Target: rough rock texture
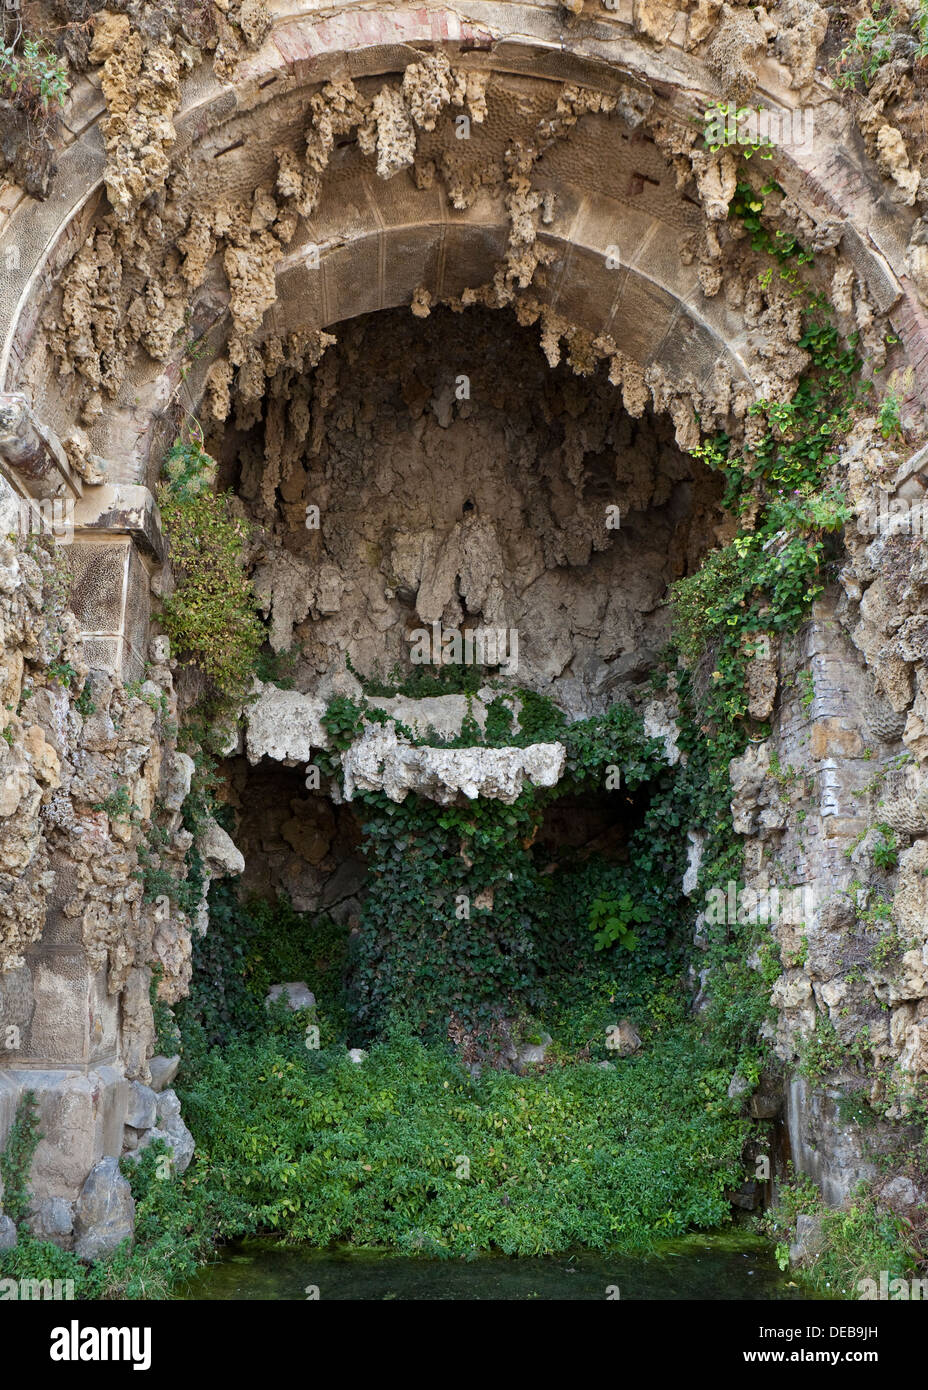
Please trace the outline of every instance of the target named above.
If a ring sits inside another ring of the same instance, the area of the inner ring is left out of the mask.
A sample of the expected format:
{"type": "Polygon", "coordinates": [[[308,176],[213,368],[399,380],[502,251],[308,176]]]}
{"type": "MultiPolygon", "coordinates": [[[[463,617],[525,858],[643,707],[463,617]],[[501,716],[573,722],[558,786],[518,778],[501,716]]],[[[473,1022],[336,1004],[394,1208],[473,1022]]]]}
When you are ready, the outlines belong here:
{"type": "Polygon", "coordinates": [[[174,1171],[178,1174],[184,1173],[192,1160],[195,1150],[195,1140],[181,1118],[180,1103],[174,1091],[169,1089],[160,1093],[157,1098],[157,1124],[139,1136],[136,1151],[140,1152],[155,1140],[164,1140],[172,1154],[174,1171]]]}
{"type": "Polygon", "coordinates": [[[263,756],[291,764],[311,762],[313,749],[326,749],[329,745],[328,735],[321,721],[327,703],[324,699],[268,685],[262,690],[259,699],[246,710],[247,727],[246,744],[249,763],[257,763],[263,756]]]}
{"type": "MultiPolygon", "coordinates": [[[[246,443],[235,430],[224,469],[262,528],[254,579],[277,651],[300,645],[294,683],[307,694],[265,686],[247,714],[246,749],[252,763],[264,755],[304,763],[329,742],[319,720],[331,694],[359,694],[346,680],[344,653],[367,676],[399,669],[412,675],[414,633],[439,622],[443,628],[517,631],[519,667],[509,681],[549,692],[574,715],[591,713],[640,683],[667,637],[666,586],[686,566],[695,564],[718,499],[718,479],[679,454],[668,422],[624,415],[603,370],[595,381],[580,383],[567,367],[548,369],[529,329],[517,330],[502,345],[490,314],[473,312],[461,320],[444,310],[420,324],[399,312],[351,325],[310,377],[282,366],[246,443]],[[319,528],[307,528],[307,507],[319,508],[319,528]],[[456,366],[447,365],[447,335],[455,342],[456,366]],[[457,371],[467,366],[466,393],[462,396],[457,371]]],[[[401,707],[375,696],[372,702],[405,720],[401,707]]],[[[451,726],[436,708],[436,730],[451,726]]]]}
{"type": "Polygon", "coordinates": [[[135,1206],[128,1181],[120,1174],[117,1157],[106,1157],[96,1164],[88,1176],[74,1209],[75,1253],[82,1259],[90,1261],[111,1253],[125,1240],[133,1238],[135,1206]]]}
{"type": "MultiPolygon", "coordinates": [[[[588,87],[497,69],[494,36],[469,18],[459,46],[405,43],[402,5],[388,16],[397,70],[367,77],[363,60],[323,51],[345,14],[272,18],[261,2],[117,4],[112,9],[56,7],[53,37],[76,73],[94,69],[58,130],[0,102],[1,157],[29,194],[47,195],[58,162],[81,170],[80,207],[61,238],[47,209],[26,208],[49,255],[35,274],[10,353],[10,372],[61,426],[69,461],[88,492],[121,469],[136,482],[197,411],[228,484],[259,529],[248,559],[274,651],[295,650],[294,691],[264,685],[231,740],[224,790],[241,823],[245,857],[215,822],[201,826],[197,846],[209,877],[240,872],[292,890],[297,907],[354,916],[363,887],[357,820],[311,777],[313,754],[329,746],[320,716],[331,695],[360,696],[344,654],[368,677],[415,674],[409,654],[416,631],[489,629],[519,633],[519,671],[502,681],[553,694],[575,716],[630,697],[674,764],[680,759],[673,704],[641,693],[667,634],[666,588],[730,533],[718,478],[687,455],[707,432],[756,443],[765,425],[755,401],[788,402],[810,359],[791,282],[772,276],[728,208],[746,167],[730,147],[711,150],[666,83],[631,80],[601,57],[588,87]],[[603,223],[628,233],[625,258],[601,281],[603,223]],[[294,64],[281,82],[254,52],[264,43],[294,64]],[[83,161],[102,170],[104,196],[88,199],[83,161]],[[410,305],[367,324],[356,315],[376,304],[410,305]],[[332,301],[348,324],[326,333],[332,301]],[[396,200],[398,240],[384,214],[396,200]]],[[[174,671],[164,646],[151,647],[146,680],[123,684],[66,610],[59,560],[44,543],[0,541],[0,985],[4,1071],[27,1059],[44,1087],[35,1222],[67,1244],[69,1211],[105,1141],[135,1151],[166,1134],[180,1169],[193,1150],[169,1086],[174,1060],[153,1067],[152,969],[164,1002],[180,999],[191,981],[191,929],[206,930],[205,895],[190,914],[176,905],[193,839],[183,820],[194,764],[176,749],[174,671]],[[48,1059],[98,1071],[35,1072],[48,1059]]],[[[803,636],[753,657],[747,674],[750,715],[773,730],[732,765],[732,807],[749,885],[760,895],[796,882],[812,891],[812,908],[771,928],[785,968],[774,988],[776,1051],[792,1067],[824,1021],[882,1070],[871,1097],[904,1118],[907,1086],[928,1071],[928,786],[928,579],[924,541],[905,521],[925,496],[925,459],[896,448],[872,420],[860,423],[834,472],[862,516],[846,533],[839,589],[824,596],[803,636]],[[863,525],[887,500],[896,508],[894,524],[863,525]],[[898,864],[888,865],[884,829],[898,837],[898,864]],[[811,704],[799,699],[799,675],[812,675],[811,704]]],[[[903,290],[858,247],[861,226],[907,269],[906,293],[928,303],[924,60],[915,59],[911,4],[900,6],[890,56],[839,106],[818,75],[870,8],[826,12],[811,0],[783,0],[773,7],[636,0],[629,15],[644,54],[684,45],[699,100],[713,87],[735,105],[778,82],[839,128],[848,151],[860,135],[872,163],[851,169],[854,218],[829,183],[815,203],[774,189],[764,206],[767,226],[815,250],[810,276],[875,368],[905,366],[891,318],[903,290]]],[[[479,751],[437,747],[486,715],[496,688],[477,700],[371,698],[370,706],[437,738],[424,749],[373,725],[345,757],[348,788],[513,799],[526,776],[549,786],[564,766],[562,745],[479,751]]],[[[868,1168],[853,1130],[839,1133],[835,1108],[845,1074],[822,1096],[789,1093],[794,1155],[838,1201],[868,1168]]],[[[590,25],[574,1],[532,17],[568,59],[590,25]]],[[[892,376],[911,438],[920,410],[906,376],[892,376]]],[[[366,41],[384,38],[379,10],[364,9],[366,41]]],[[[5,246],[5,272],[19,275],[19,241],[5,246]]],[[[786,187],[834,173],[792,169],[786,187]]],[[[77,598],[90,542],[76,545],[77,598]]],[[[170,576],[153,568],[156,593],[170,592],[170,576]]],[[[695,846],[686,886],[696,891],[699,848],[695,846]]]]}
{"type": "Polygon", "coordinates": [[[402,802],[411,791],[442,804],[451,804],[461,797],[496,799],[512,805],[525,785],[554,786],[560,778],[566,761],[566,749],[560,743],[541,743],[522,748],[480,748],[446,749],[413,746],[397,738],[394,726],[367,725],[364,736],[342,755],[345,799],[350,801],[357,791],[383,790],[392,801],[402,802]]]}
{"type": "Polygon", "coordinates": [[[180,1064],[180,1055],[169,1058],[157,1055],[149,1059],[149,1066],[151,1078],[151,1089],[157,1093],[166,1089],[170,1086],[178,1072],[180,1064]]]}
{"type": "Polygon", "coordinates": [[[281,998],[285,998],[288,1008],[292,1011],[309,1008],[314,1008],[316,1003],[315,997],[304,981],[273,985],[268,992],[265,1003],[269,1006],[281,998]]]}

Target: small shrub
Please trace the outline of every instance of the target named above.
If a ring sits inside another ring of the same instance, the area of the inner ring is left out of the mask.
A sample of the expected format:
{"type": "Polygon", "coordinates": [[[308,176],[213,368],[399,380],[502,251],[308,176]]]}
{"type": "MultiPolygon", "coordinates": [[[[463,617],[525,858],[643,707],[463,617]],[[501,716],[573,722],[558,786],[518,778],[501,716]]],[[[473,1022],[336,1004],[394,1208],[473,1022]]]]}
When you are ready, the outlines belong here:
{"type": "Polygon", "coordinates": [[[14,44],[0,44],[0,94],[16,102],[33,117],[47,115],[51,107],[64,105],[69,89],[66,60],[57,56],[41,39],[26,39],[19,52],[14,44]]]}
{"type": "Polygon", "coordinates": [[[199,443],[176,443],[168,454],[158,498],[169,541],[176,582],[175,592],[165,600],[160,621],[182,656],[196,663],[210,682],[224,705],[240,705],[247,696],[266,633],[257,613],[252,585],[243,568],[249,529],[248,523],[235,512],[232,494],[214,492],[215,464],[199,443]]]}

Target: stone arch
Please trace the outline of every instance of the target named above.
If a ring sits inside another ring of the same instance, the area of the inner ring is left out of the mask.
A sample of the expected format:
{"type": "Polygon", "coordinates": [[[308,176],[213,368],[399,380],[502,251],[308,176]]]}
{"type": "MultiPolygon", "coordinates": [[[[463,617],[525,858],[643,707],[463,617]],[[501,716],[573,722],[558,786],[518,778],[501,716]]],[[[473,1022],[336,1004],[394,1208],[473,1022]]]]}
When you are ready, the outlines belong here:
{"type": "MultiPolygon", "coordinates": [[[[309,93],[331,78],[396,79],[410,62],[441,52],[466,68],[555,93],[566,82],[618,96],[637,126],[643,111],[652,110],[668,121],[691,122],[721,90],[718,66],[709,61],[694,18],[669,10],[658,27],[628,6],[567,19],[556,6],[480,4],[465,16],[452,5],[430,11],[353,8],[321,17],[308,2],[277,14],[263,45],[239,64],[234,81],[221,80],[204,64],[182,82],[171,163],[206,153],[215,165],[237,146],[243,122],[268,147],[279,124],[293,123],[309,93]]],[[[563,183],[565,207],[539,237],[556,252],[554,287],[543,296],[570,321],[597,333],[610,324],[630,332],[640,365],[675,357],[708,369],[712,351],[725,358],[734,375],[764,394],[743,358],[745,327],[720,302],[703,296],[693,266],[684,266],[660,213],[641,216],[603,187],[603,170],[585,168],[563,183]],[[600,258],[616,237],[622,254],[625,316],[600,258]]],[[[879,312],[891,314],[919,390],[928,379],[928,317],[906,272],[905,253],[914,213],[887,201],[881,179],[860,150],[849,145],[848,115],[820,84],[798,88],[788,68],[769,60],[761,64],[754,96],[777,114],[787,114],[807,100],[816,119],[816,150],[780,149],[771,168],[802,216],[815,225],[838,222],[841,246],[879,312]]],[[[85,79],[75,93],[53,195],[42,204],[12,188],[0,213],[0,313],[7,326],[0,349],[0,385],[7,392],[24,391],[43,422],[62,435],[72,422],[68,403],[58,399],[54,370],[29,362],[35,338],[57,279],[106,207],[102,125],[106,108],[96,85],[85,79]]],[[[368,170],[361,195],[366,202],[346,246],[338,208],[324,202],[317,211],[326,299],[334,278],[353,286],[354,303],[307,305],[304,286],[283,308],[283,321],[293,321],[297,301],[304,305],[299,325],[319,327],[411,294],[419,265],[440,243],[443,273],[449,240],[487,239],[483,267],[499,248],[505,221],[477,206],[458,216],[440,190],[410,190],[406,173],[385,183],[368,170]],[[402,244],[414,236],[420,242],[416,251],[402,244]],[[371,269],[378,285],[367,294],[371,269]]],[[[175,392],[192,408],[198,404],[206,369],[194,364],[178,391],[180,341],[158,370],[141,371],[91,440],[119,482],[141,482],[148,469],[138,450],[175,392]]],[[[278,266],[280,301],[294,285],[299,247],[278,266]]],[[[221,343],[224,329],[216,324],[210,339],[221,343]]],[[[690,204],[696,227],[702,211],[690,204]]]]}
{"type": "MultiPolygon", "coordinates": [[[[305,102],[327,82],[397,83],[408,66],[436,54],[497,82],[511,121],[537,99],[554,106],[565,84],[613,98],[630,119],[590,116],[596,136],[554,149],[539,177],[538,192],[556,192],[551,218],[538,220],[536,243],[553,253],[547,283],[526,285],[558,323],[613,341],[642,374],[655,367],[665,373],[663,403],[708,392],[716,367],[745,392],[740,407],[768,389],[752,326],[739,306],[705,293],[696,257],[680,257],[680,235],[723,218],[728,175],[723,159],[707,167],[700,201],[676,186],[671,139],[664,158],[642,121],[686,127],[712,99],[726,96],[724,73],[694,13],[622,0],[615,9],[586,8],[570,19],[558,5],[483,1],[424,9],[350,3],[337,13],[320,12],[313,0],[277,5],[265,42],[224,79],[204,63],[185,78],[165,149],[173,169],[187,162],[205,204],[227,188],[244,192],[258,180],[235,152],[252,142],[266,177],[277,142],[298,135],[305,102]],[[604,265],[611,246],[618,248],[619,269],[604,265]]],[[[228,291],[220,277],[203,281],[191,306],[192,331],[209,352],[190,360],[180,328],[158,358],[138,354],[112,400],[90,429],[89,446],[103,466],[93,486],[62,446],[80,413],[42,340],[59,281],[109,209],[106,194],[105,104],[94,79],[80,81],[69,105],[52,195],[42,203],[9,186],[0,198],[0,388],[7,396],[0,451],[19,489],[45,497],[64,487],[78,499],[78,575],[75,604],[88,656],[96,667],[140,681],[146,656],[151,562],[164,554],[150,487],[160,445],[170,438],[177,408],[199,411],[212,363],[226,351],[231,325],[228,291]]],[[[318,332],[344,319],[417,300],[452,298],[489,280],[506,252],[512,227],[501,188],[480,191],[468,207],[456,208],[442,179],[417,187],[405,169],[390,180],[377,179],[369,161],[332,173],[331,187],[271,269],[274,286],[255,338],[318,332]],[[320,247],[320,271],[306,265],[309,243],[320,247]]],[[[885,316],[902,342],[895,359],[913,368],[912,404],[928,386],[928,318],[908,253],[916,213],[897,200],[866,156],[848,113],[814,74],[790,67],[785,53],[760,62],[753,94],[779,114],[811,106],[818,134],[814,149],[778,150],[771,167],[793,205],[792,218],[815,235],[826,230],[878,316],[885,316]]],[[[52,1195],[73,1201],[99,1151],[101,1113],[106,1145],[119,1144],[126,1112],[123,1065],[145,1078],[148,978],[127,947],[117,994],[90,968],[76,945],[67,984],[76,1041],[53,1054],[37,1045],[29,1063],[59,1066],[48,1088],[49,1150],[63,1152],[70,1137],[52,1123],[59,1093],[80,1092],[82,1144],[52,1195]]],[[[827,687],[825,641],[814,650],[826,692],[814,711],[830,721],[844,717],[843,696],[827,687]]],[[[181,931],[164,947],[179,958],[178,979],[189,964],[181,931]]],[[[38,1005],[52,1018],[63,996],[52,981],[38,1005]]],[[[15,1084],[0,1076],[4,1126],[15,1084]]],[[[53,975],[54,946],[37,966],[53,975]]]]}

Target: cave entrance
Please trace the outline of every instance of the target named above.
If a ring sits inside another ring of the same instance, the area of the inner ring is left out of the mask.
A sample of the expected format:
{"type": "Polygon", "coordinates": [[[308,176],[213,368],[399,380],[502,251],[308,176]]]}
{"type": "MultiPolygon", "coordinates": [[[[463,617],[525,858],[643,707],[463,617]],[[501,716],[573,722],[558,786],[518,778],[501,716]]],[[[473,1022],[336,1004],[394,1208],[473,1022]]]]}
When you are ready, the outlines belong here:
{"type": "MultiPolygon", "coordinates": [[[[546,360],[535,331],[492,311],[435,309],[426,319],[392,310],[347,322],[311,371],[281,362],[260,397],[236,398],[228,421],[205,440],[252,525],[252,579],[269,624],[270,653],[240,748],[223,769],[235,840],[245,855],[244,895],[287,896],[297,911],[336,920],[356,945],[350,966],[358,1041],[375,1035],[389,1009],[431,1022],[412,1007],[435,978],[442,1029],[473,1056],[482,1056],[464,1006],[471,985],[505,1055],[515,1013],[543,1017],[551,981],[593,974],[611,1002],[603,945],[628,946],[614,964],[620,979],[637,945],[675,960],[677,890],[651,865],[652,884],[638,870],[653,785],[681,755],[672,742],[673,697],[658,695],[661,652],[668,640],[667,588],[695,568],[718,538],[722,479],[678,448],[672,423],[644,406],[632,416],[604,372],[546,360]],[[607,765],[568,770],[569,729],[574,722],[604,717],[617,704],[633,711],[641,745],[668,740],[648,773],[629,786],[607,765]],[[481,653],[479,634],[506,633],[506,649],[481,653]],[[511,864],[485,852],[492,837],[511,846],[511,864]],[[525,791],[541,792],[535,807],[525,810],[525,791]],[[338,701],[337,727],[325,721],[338,701]]],[[[682,881],[677,844],[671,878],[682,881]]]]}
{"type": "Polygon", "coordinates": [[[289,676],[299,690],[331,692],[349,668],[385,692],[417,677],[441,675],[446,690],[464,689],[475,672],[461,667],[456,684],[443,672],[415,669],[416,634],[474,629],[518,634],[517,665],[507,682],[550,695],[573,717],[596,712],[639,685],[654,666],[669,629],[664,601],[670,582],[693,570],[716,539],[723,480],[677,447],[672,421],[639,403],[637,419],[629,413],[603,367],[581,376],[564,361],[551,366],[539,348],[537,327],[521,327],[503,311],[443,309],[422,320],[398,309],[344,323],[313,371],[280,364],[259,399],[237,397],[228,422],[206,437],[220,464],[219,486],[233,487],[257,529],[254,578],[275,654],[291,653],[289,676]]]}

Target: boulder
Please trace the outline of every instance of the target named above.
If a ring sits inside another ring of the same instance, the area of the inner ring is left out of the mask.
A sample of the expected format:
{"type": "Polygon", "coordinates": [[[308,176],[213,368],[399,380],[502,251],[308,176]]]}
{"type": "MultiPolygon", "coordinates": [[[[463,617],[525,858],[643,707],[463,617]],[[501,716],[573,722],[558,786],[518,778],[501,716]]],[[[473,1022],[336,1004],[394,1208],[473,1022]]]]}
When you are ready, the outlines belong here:
{"type": "Polygon", "coordinates": [[[0,1215],[0,1252],[6,1251],[12,1249],[16,1246],[18,1237],[16,1226],[10,1217],[5,1215],[0,1215]]]}
{"type": "Polygon", "coordinates": [[[528,1066],[544,1063],[547,1049],[553,1041],[551,1035],[545,1032],[539,1035],[538,1043],[529,1042],[523,1043],[518,1049],[516,1056],[517,1065],[520,1070],[528,1066]]]}
{"type": "Polygon", "coordinates": [[[886,1183],[881,1192],[881,1197],[886,1204],[896,1210],[911,1208],[919,1204],[921,1198],[918,1190],[913,1182],[905,1176],[897,1176],[886,1183]]]}
{"type": "Polygon", "coordinates": [[[811,1263],[823,1250],[825,1242],[822,1217],[818,1215],[801,1214],[797,1216],[796,1238],[789,1250],[790,1265],[795,1266],[811,1263]]]}
{"type": "Polygon", "coordinates": [[[120,1173],[117,1158],[110,1156],[102,1159],[91,1169],[76,1204],[74,1213],[75,1253],[83,1260],[94,1260],[112,1252],[126,1239],[131,1239],[134,1233],[135,1205],[128,1182],[120,1173]]]}
{"type": "Polygon", "coordinates": [[[151,1075],[151,1089],[156,1093],[161,1092],[171,1085],[178,1071],[180,1062],[180,1056],[176,1055],[170,1058],[158,1055],[151,1058],[149,1062],[149,1067],[151,1075]]]}
{"type": "Polygon", "coordinates": [[[70,1246],[74,1223],[74,1204],[63,1198],[48,1196],[32,1202],[26,1223],[31,1234],[38,1240],[50,1242],[66,1249],[70,1246]]]}
{"type": "Polygon", "coordinates": [[[157,1110],[157,1096],[153,1089],[138,1082],[131,1082],[129,1090],[129,1101],[126,1116],[126,1124],[138,1130],[144,1130],[152,1127],[156,1124],[157,1110]]]}
{"type": "Polygon", "coordinates": [[[607,1031],[606,1045],[609,1050],[617,1053],[621,1056],[629,1056],[641,1047],[641,1040],[633,1023],[626,1018],[614,1025],[610,1025],[607,1031]]]}
{"type": "Polygon", "coordinates": [[[192,1135],[182,1119],[179,1099],[174,1091],[169,1089],[157,1096],[157,1126],[151,1130],[140,1140],[139,1149],[147,1148],[147,1143],[156,1138],[164,1138],[173,1152],[175,1171],[180,1175],[188,1168],[195,1151],[195,1142],[192,1135]]]}
{"type": "Polygon", "coordinates": [[[729,1099],[739,1099],[751,1090],[751,1083],[739,1073],[736,1071],[733,1075],[729,1083],[727,1090],[727,1095],[729,1099]]]}

